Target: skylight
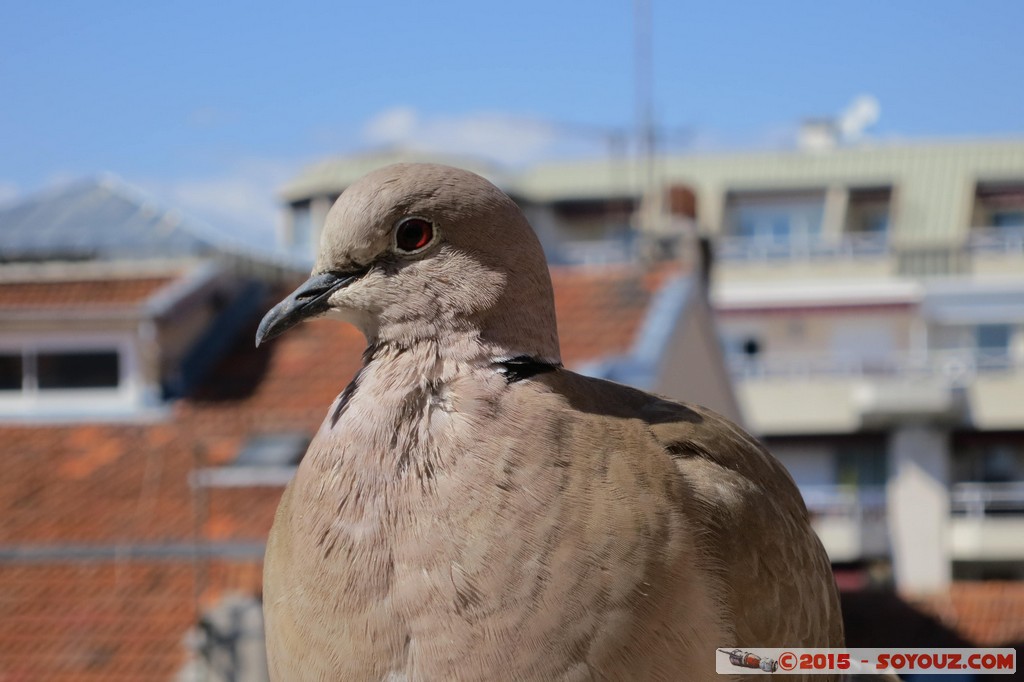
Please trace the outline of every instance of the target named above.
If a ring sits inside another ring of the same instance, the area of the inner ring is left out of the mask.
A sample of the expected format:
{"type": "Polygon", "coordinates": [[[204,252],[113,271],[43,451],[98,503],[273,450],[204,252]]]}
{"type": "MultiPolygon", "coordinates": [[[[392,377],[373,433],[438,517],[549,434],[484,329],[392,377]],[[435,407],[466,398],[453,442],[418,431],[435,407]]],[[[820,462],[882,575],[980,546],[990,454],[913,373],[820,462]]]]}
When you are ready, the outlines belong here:
{"type": "Polygon", "coordinates": [[[239,453],[234,463],[237,466],[260,467],[290,467],[298,464],[310,443],[310,438],[304,433],[290,433],[264,434],[255,436],[248,441],[239,453]]]}

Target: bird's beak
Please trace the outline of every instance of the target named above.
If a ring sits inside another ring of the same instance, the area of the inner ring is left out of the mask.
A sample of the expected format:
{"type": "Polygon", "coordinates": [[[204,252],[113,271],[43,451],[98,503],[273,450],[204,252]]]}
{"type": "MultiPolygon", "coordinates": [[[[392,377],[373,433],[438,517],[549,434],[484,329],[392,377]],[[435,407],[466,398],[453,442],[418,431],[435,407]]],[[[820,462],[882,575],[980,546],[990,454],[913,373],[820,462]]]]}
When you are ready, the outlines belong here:
{"type": "Polygon", "coordinates": [[[348,285],[366,272],[327,272],[313,275],[288,296],[269,311],[261,321],[256,334],[256,346],[281,334],[305,319],[321,314],[328,309],[328,298],[336,291],[348,285]]]}

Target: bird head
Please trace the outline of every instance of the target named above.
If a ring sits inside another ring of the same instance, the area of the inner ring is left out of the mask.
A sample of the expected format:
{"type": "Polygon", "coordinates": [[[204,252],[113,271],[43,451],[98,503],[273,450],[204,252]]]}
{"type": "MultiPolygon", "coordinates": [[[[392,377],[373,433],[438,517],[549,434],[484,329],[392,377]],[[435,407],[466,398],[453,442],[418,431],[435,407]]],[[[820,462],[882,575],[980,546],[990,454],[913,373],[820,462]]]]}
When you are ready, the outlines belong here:
{"type": "Polygon", "coordinates": [[[469,335],[494,348],[495,354],[527,355],[552,362],[560,361],[550,278],[540,242],[517,205],[503,192],[482,177],[467,171],[435,164],[396,164],[374,171],[348,187],[328,213],[321,236],[319,252],[311,277],[265,315],[256,334],[257,345],[314,316],[336,317],[357,326],[371,343],[412,344],[426,339],[442,343],[469,335]]]}

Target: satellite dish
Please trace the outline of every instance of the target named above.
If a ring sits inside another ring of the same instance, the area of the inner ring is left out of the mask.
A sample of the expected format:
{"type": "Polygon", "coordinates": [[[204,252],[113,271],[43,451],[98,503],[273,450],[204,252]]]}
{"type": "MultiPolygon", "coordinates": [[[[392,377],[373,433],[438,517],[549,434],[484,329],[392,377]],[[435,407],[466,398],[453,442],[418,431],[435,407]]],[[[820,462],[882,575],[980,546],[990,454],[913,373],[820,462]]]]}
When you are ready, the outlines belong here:
{"type": "Polygon", "coordinates": [[[880,119],[880,105],[876,97],[869,94],[864,94],[856,97],[840,115],[838,121],[838,127],[843,139],[848,141],[858,139],[863,136],[865,130],[875,124],[880,119]]]}

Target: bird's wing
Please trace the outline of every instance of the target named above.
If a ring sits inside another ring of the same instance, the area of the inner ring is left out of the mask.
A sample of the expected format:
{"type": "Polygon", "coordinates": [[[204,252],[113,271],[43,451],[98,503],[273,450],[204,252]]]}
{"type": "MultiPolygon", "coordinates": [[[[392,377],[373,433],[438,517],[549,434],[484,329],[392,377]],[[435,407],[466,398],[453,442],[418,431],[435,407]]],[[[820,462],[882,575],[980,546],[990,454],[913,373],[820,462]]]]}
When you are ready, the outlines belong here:
{"type": "Polygon", "coordinates": [[[731,612],[727,620],[734,624],[736,641],[722,645],[756,647],[791,646],[813,647],[842,646],[843,634],[840,605],[828,557],[811,526],[800,492],[786,469],[755,440],[736,425],[707,409],[679,403],[607,381],[582,377],[562,371],[559,390],[580,410],[631,421],[640,429],[646,430],[653,441],[650,453],[671,458],[686,485],[681,511],[700,535],[697,539],[705,565],[711,566],[724,590],[723,600],[731,612]]]}
{"type": "Polygon", "coordinates": [[[800,492],[785,467],[749,435],[727,419],[703,408],[671,402],[653,396],[640,412],[652,434],[672,458],[693,493],[693,506],[685,511],[705,528],[703,546],[719,567],[736,628],[737,646],[765,647],[778,646],[826,647],[843,645],[843,629],[838,595],[827,554],[812,528],[800,492]]]}

